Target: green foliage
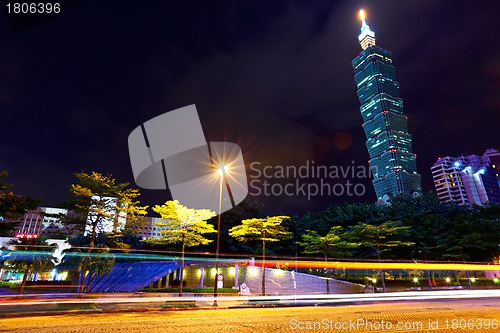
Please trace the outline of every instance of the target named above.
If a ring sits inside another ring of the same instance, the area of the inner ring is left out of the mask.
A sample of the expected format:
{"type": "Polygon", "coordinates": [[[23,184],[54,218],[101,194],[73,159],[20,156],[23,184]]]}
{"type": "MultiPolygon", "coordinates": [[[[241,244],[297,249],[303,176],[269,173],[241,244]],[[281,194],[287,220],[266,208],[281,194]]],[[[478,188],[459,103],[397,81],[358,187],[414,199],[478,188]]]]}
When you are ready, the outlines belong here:
{"type": "Polygon", "coordinates": [[[261,279],[262,283],[262,295],[265,295],[265,253],[266,255],[265,246],[265,242],[277,242],[284,239],[288,239],[292,237],[292,233],[288,231],[286,227],[282,225],[283,221],[291,218],[287,216],[276,216],[272,217],[247,219],[242,221],[242,224],[234,227],[229,230],[229,235],[235,238],[239,241],[247,242],[248,241],[262,241],[262,252],[263,256],[262,261],[261,279]]]}
{"type": "Polygon", "coordinates": [[[88,269],[96,275],[100,275],[105,274],[109,272],[113,269],[115,261],[115,256],[111,253],[109,248],[104,247],[100,248],[95,247],[92,251],[93,256],[92,257],[88,264],[88,269]]]}
{"type": "Polygon", "coordinates": [[[163,244],[181,243],[185,246],[190,247],[200,245],[205,245],[213,241],[203,237],[204,234],[217,232],[212,224],[208,224],[207,220],[214,216],[215,212],[205,209],[191,209],[183,206],[176,200],[167,202],[163,205],[157,205],[152,209],[161,215],[165,222],[156,224],[160,227],[166,227],[167,229],[162,231],[162,237],[158,239],[149,239],[147,242],[163,244]]]}
{"type": "Polygon", "coordinates": [[[52,254],[55,248],[46,244],[46,239],[42,238],[32,238],[28,239],[24,238],[16,238],[9,243],[14,246],[7,263],[10,268],[19,271],[24,271],[28,266],[31,271],[48,269],[51,264],[52,254]]]}
{"type": "MultiPolygon", "coordinates": [[[[303,242],[302,235],[307,234],[307,230],[314,231],[321,235],[326,235],[331,227],[338,226],[350,229],[359,223],[367,224],[376,226],[388,221],[402,221],[402,226],[409,227],[407,236],[403,237],[415,245],[398,247],[397,256],[401,259],[432,260],[441,260],[445,259],[489,261],[499,257],[500,231],[500,205],[491,204],[483,206],[459,206],[453,202],[442,202],[432,193],[427,193],[418,198],[400,197],[391,198],[391,204],[386,206],[379,206],[367,204],[346,204],[338,206],[332,206],[322,211],[316,212],[309,212],[301,216],[295,216],[284,224],[293,232],[293,244],[286,244],[281,253],[288,254],[296,250],[295,244],[303,242]]],[[[359,247],[351,251],[356,256],[367,256],[366,247],[359,247]]]]}
{"type": "MultiPolygon", "coordinates": [[[[242,220],[254,218],[262,218],[266,216],[261,211],[263,205],[249,197],[237,206],[221,215],[220,236],[221,243],[220,244],[220,253],[256,253],[257,249],[251,244],[240,242],[234,238],[229,236],[229,230],[234,227],[240,224],[242,220]]],[[[207,250],[215,251],[215,246],[210,246],[212,247],[199,248],[199,250],[209,251],[207,250]]],[[[208,221],[211,223],[217,224],[217,216],[208,221]]],[[[210,235],[215,239],[216,235],[210,235]]]]}
{"type": "Polygon", "coordinates": [[[89,238],[81,234],[69,240],[71,248],[65,251],[66,254],[71,254],[63,259],[64,265],[69,266],[73,266],[81,268],[87,253],[91,255],[87,259],[87,268],[91,271],[98,274],[103,274],[110,271],[113,267],[115,262],[115,252],[127,252],[131,245],[120,242],[119,233],[101,233],[96,236],[94,246],[89,250],[89,238]]]}
{"type": "Polygon", "coordinates": [[[409,238],[416,243],[412,248],[402,249],[398,252],[401,257],[434,260],[453,259],[490,261],[497,253],[500,240],[500,206],[492,204],[481,206],[474,206],[470,208],[466,206],[460,206],[453,202],[441,202],[432,192],[415,199],[401,197],[392,199],[391,204],[387,209],[386,213],[389,219],[404,221],[405,225],[411,227],[409,238]]]}
{"type": "Polygon", "coordinates": [[[358,247],[360,243],[349,242],[344,239],[345,235],[341,226],[336,226],[331,228],[329,232],[324,236],[320,236],[319,232],[309,230],[304,234],[302,236],[302,242],[298,242],[298,244],[304,247],[303,253],[323,253],[326,261],[328,255],[333,256],[348,256],[351,254],[348,250],[358,247]]]}
{"type": "MultiPolygon", "coordinates": [[[[124,218],[127,223],[136,224],[145,223],[144,215],[147,213],[147,207],[139,206],[139,201],[135,200],[140,194],[138,189],[129,188],[129,183],[116,183],[116,180],[110,175],[105,175],[95,172],[88,174],[84,172],[74,173],[79,182],[70,186],[71,197],[66,200],[63,207],[68,209],[70,213],[57,215],[47,214],[47,216],[52,216],[58,218],[62,223],[72,225],[81,232],[90,231],[90,241],[87,246],[88,248],[87,253],[90,254],[93,248],[96,235],[100,230],[101,223],[105,221],[112,221],[116,229],[118,223],[124,218]]],[[[89,256],[85,256],[81,266],[81,270],[86,273],[89,260],[89,256]]],[[[91,272],[91,277],[88,282],[88,286],[96,272],[91,272]]],[[[83,280],[80,283],[80,292],[83,292],[83,280]]],[[[97,267],[90,262],[90,267],[97,267]]],[[[82,273],[82,279],[86,275],[82,273]]]]}
{"type": "Polygon", "coordinates": [[[29,197],[25,197],[14,195],[10,190],[13,185],[3,182],[4,178],[8,177],[8,171],[1,171],[0,174],[0,236],[9,236],[10,232],[15,229],[15,223],[12,221],[24,215],[27,210],[35,209],[39,205],[41,201],[29,197]]]}
{"type": "Polygon", "coordinates": [[[144,217],[147,212],[147,206],[140,206],[136,199],[140,194],[138,189],[129,188],[130,183],[116,183],[116,180],[110,175],[105,175],[95,172],[88,174],[84,172],[74,173],[78,179],[78,183],[70,186],[71,197],[66,200],[63,205],[69,212],[68,214],[45,214],[48,216],[55,217],[59,219],[62,223],[75,226],[78,231],[83,232],[90,229],[92,237],[101,230],[99,230],[100,222],[104,220],[114,221],[115,225],[121,219],[125,219],[129,229],[146,223],[144,217]]]}
{"type": "Polygon", "coordinates": [[[191,301],[185,300],[181,302],[168,302],[164,304],[161,305],[161,308],[164,309],[168,309],[173,308],[171,309],[190,308],[195,308],[197,307],[196,302],[195,300],[191,301]]]}
{"type": "Polygon", "coordinates": [[[56,312],[59,311],[66,311],[85,310],[89,311],[88,310],[92,311],[93,310],[98,311],[98,309],[95,303],[58,303],[57,305],[52,311],[56,312]]]}
{"type": "Polygon", "coordinates": [[[401,222],[397,221],[386,221],[379,225],[374,225],[358,222],[355,226],[351,227],[348,236],[353,241],[358,242],[363,246],[373,248],[376,252],[379,259],[381,252],[387,251],[392,248],[406,246],[410,246],[414,244],[413,242],[405,241],[403,239],[408,236],[410,227],[406,226],[402,226],[401,222]]]}
{"type": "Polygon", "coordinates": [[[215,212],[207,209],[193,209],[185,207],[176,200],[167,202],[163,205],[157,205],[152,209],[161,215],[162,219],[166,219],[164,223],[156,223],[161,227],[167,227],[162,232],[163,236],[158,239],[149,239],[147,242],[159,244],[182,243],[182,254],[180,275],[181,285],[178,296],[182,296],[182,289],[184,259],[185,247],[189,246],[205,245],[213,241],[202,236],[208,233],[217,233],[212,224],[208,224],[206,220],[210,219],[211,217],[215,216],[215,212]]]}
{"type": "Polygon", "coordinates": [[[292,237],[292,233],[280,224],[285,220],[291,218],[287,216],[273,216],[275,217],[258,218],[243,220],[242,224],[234,227],[229,230],[229,235],[240,241],[246,242],[255,240],[265,242],[276,242],[283,239],[287,239],[292,237]]]}
{"type": "Polygon", "coordinates": [[[14,245],[8,261],[6,262],[6,266],[10,269],[21,272],[23,272],[23,280],[20,289],[20,294],[22,294],[29,275],[34,272],[48,270],[52,268],[52,264],[51,260],[54,247],[46,244],[46,239],[42,238],[33,238],[29,239],[23,238],[18,239],[13,239],[10,244],[14,245]]]}

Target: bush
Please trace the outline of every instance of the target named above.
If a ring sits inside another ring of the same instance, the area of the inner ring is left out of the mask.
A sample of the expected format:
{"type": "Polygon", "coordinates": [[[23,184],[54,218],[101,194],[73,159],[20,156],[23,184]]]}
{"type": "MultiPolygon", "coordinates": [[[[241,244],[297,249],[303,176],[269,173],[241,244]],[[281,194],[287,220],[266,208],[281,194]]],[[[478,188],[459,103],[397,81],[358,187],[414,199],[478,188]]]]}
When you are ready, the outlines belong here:
{"type": "Polygon", "coordinates": [[[69,285],[71,284],[70,281],[58,281],[46,280],[42,281],[40,280],[38,281],[26,281],[26,286],[38,285],[39,286],[54,286],[65,285],[69,285]]]}
{"type": "MultiPolygon", "coordinates": [[[[180,280],[174,280],[170,282],[170,286],[173,288],[179,288],[180,286],[180,280]]],[[[186,287],[187,284],[186,281],[183,281],[183,288],[186,287]]]]}
{"type": "Polygon", "coordinates": [[[65,311],[84,310],[98,310],[95,303],[58,303],[56,307],[52,310],[55,311],[65,311]]]}
{"type": "Polygon", "coordinates": [[[169,302],[162,305],[161,308],[192,308],[197,307],[196,305],[196,301],[185,301],[181,303],[171,302],[169,302]]]}

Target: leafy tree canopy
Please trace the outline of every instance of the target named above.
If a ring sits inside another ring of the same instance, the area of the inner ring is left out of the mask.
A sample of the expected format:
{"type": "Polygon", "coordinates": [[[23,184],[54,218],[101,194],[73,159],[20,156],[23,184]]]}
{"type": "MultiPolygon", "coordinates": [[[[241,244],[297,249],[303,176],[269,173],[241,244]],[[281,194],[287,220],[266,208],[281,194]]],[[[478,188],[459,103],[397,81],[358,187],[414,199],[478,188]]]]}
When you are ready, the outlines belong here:
{"type": "Polygon", "coordinates": [[[291,218],[287,216],[273,216],[275,217],[258,218],[243,220],[241,224],[230,229],[229,232],[230,236],[234,237],[239,241],[243,241],[245,242],[254,240],[268,242],[276,242],[283,239],[287,239],[292,237],[292,233],[280,224],[285,220],[291,218]]]}
{"type": "Polygon", "coordinates": [[[207,233],[217,233],[212,224],[207,223],[207,220],[215,216],[215,212],[207,209],[193,209],[185,207],[176,200],[174,201],[168,201],[163,205],[157,205],[152,209],[161,215],[165,222],[156,224],[160,227],[167,227],[162,232],[162,237],[158,239],[151,239],[147,242],[158,243],[175,243],[184,242],[184,246],[190,246],[205,245],[213,241],[202,236],[207,233]]]}

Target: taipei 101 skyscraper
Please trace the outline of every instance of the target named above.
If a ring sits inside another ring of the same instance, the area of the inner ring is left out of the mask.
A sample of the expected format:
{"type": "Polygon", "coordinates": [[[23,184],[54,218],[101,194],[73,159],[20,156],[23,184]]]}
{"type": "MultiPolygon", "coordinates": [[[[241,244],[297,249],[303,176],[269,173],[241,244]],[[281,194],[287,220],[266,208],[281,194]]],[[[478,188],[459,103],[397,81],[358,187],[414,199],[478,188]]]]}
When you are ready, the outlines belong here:
{"type": "Polygon", "coordinates": [[[395,73],[395,68],[392,64],[392,53],[375,45],[375,34],[366,23],[364,13],[361,9],[360,13],[362,22],[361,32],[358,38],[363,50],[352,62],[355,73],[355,81],[358,88],[357,92],[361,106],[360,110],[364,122],[363,126],[367,139],[366,145],[370,156],[370,166],[374,175],[373,183],[377,197],[379,203],[388,203],[391,197],[402,195],[416,197],[421,194],[421,176],[417,173],[416,160],[416,154],[413,153],[411,144],[412,138],[407,129],[407,118],[403,112],[403,101],[399,96],[399,84],[396,80],[395,73]]]}

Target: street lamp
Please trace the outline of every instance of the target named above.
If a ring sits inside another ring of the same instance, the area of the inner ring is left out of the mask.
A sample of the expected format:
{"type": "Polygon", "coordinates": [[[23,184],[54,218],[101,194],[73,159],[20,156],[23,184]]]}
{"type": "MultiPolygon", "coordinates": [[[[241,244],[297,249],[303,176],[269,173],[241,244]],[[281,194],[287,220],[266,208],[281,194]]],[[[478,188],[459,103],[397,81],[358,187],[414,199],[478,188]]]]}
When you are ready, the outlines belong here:
{"type": "Polygon", "coordinates": [[[218,270],[219,255],[220,233],[221,206],[222,196],[222,191],[223,179],[227,171],[227,166],[223,164],[219,166],[218,171],[220,175],[220,187],[219,206],[218,223],[217,234],[216,257],[216,270],[214,280],[214,301],[213,306],[216,307],[218,306],[217,302],[218,282],[219,271],[218,270]]]}

